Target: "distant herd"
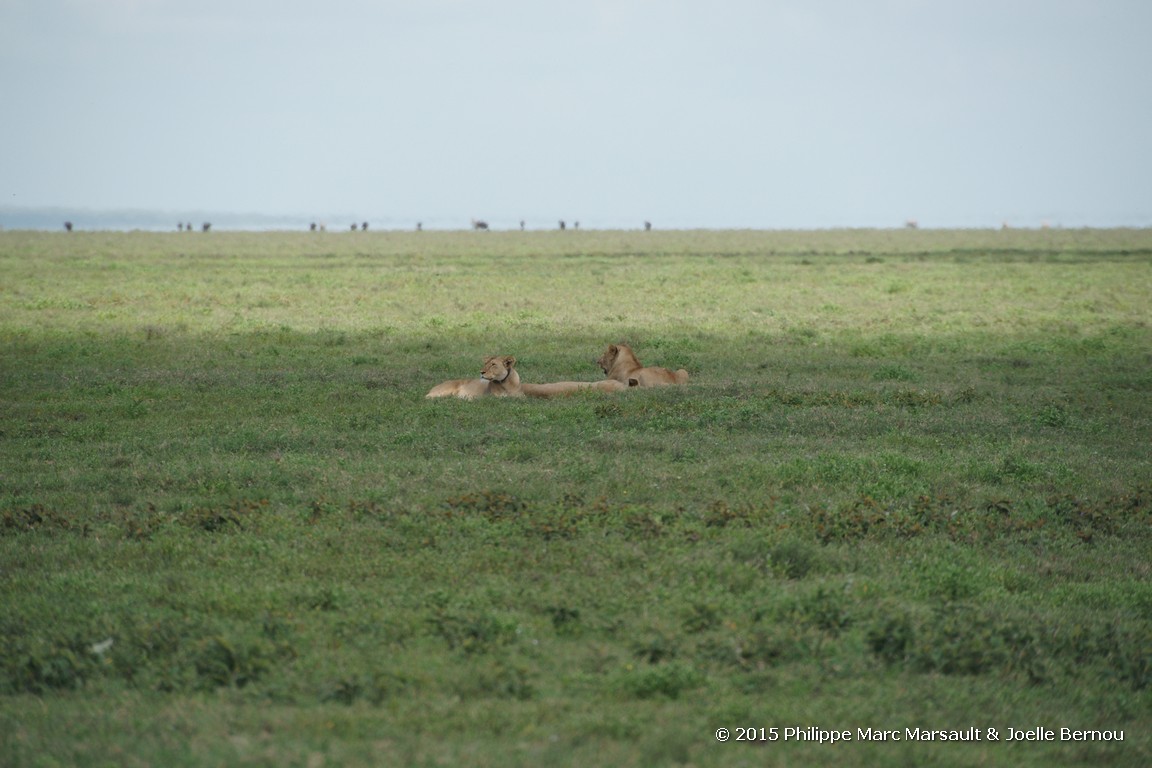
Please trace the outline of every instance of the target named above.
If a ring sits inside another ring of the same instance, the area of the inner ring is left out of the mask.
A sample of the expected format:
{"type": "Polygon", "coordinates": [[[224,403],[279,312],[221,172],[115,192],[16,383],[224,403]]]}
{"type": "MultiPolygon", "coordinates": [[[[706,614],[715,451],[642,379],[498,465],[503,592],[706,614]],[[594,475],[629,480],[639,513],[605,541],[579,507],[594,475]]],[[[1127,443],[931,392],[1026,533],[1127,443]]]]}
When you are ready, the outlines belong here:
{"type": "MultiPolygon", "coordinates": [[[[480,219],[471,219],[471,229],[478,231],[489,231],[491,228],[488,221],[480,219]]],[[[350,231],[355,232],[359,231],[364,232],[369,230],[369,223],[365,221],[358,223],[353,222],[350,226],[350,231]]],[[[311,222],[308,229],[313,232],[327,232],[327,225],[322,222],[311,222]]],[[[194,228],[191,222],[177,222],[177,230],[183,232],[193,232],[194,228]]],[[[917,230],[920,226],[916,219],[907,219],[904,224],[904,229],[917,230]]],[[[568,222],[562,219],[557,222],[557,229],[563,231],[569,228],[568,222]]],[[[211,230],[212,222],[204,222],[199,227],[200,231],[207,233],[211,230]]],[[[650,220],[643,220],[642,225],[644,231],[651,231],[653,226],[650,220]]],[[[63,225],[66,231],[71,232],[75,229],[72,221],[65,221],[63,225]]],[[[424,231],[423,222],[419,221],[415,224],[415,231],[424,231]]],[[[519,220],[519,231],[526,231],[526,224],[525,220],[519,220]]],[[[1003,222],[1000,227],[1003,231],[1014,228],[1007,222],[1003,222]]],[[[581,229],[579,220],[572,222],[571,228],[575,230],[581,229]]],[[[1042,221],[1040,228],[1046,230],[1050,228],[1050,224],[1042,221]]]]}
{"type": "MultiPolygon", "coordinates": [[[[486,220],[471,219],[471,229],[478,231],[490,231],[490,226],[486,220]]],[[[308,231],[315,232],[327,232],[327,225],[322,222],[310,222],[308,231]]],[[[181,232],[193,232],[194,228],[192,222],[177,222],[177,230],[181,232]]],[[[350,226],[350,231],[368,231],[369,223],[365,221],[360,223],[353,222],[350,226]]],[[[211,222],[204,222],[200,227],[201,231],[206,233],[210,231],[212,226],[211,222]]],[[[72,221],[64,221],[64,228],[67,232],[71,232],[75,229],[72,221]]],[[[565,230],[569,227],[565,220],[559,220],[557,229],[565,230]]],[[[646,231],[651,231],[652,225],[651,221],[645,220],[642,227],[646,231]]],[[[523,220],[519,220],[519,231],[525,231],[527,223],[523,220]]],[[[416,231],[423,231],[423,222],[417,221],[415,227],[416,231]]],[[[576,220],[571,228],[579,230],[580,222],[576,220]]]]}

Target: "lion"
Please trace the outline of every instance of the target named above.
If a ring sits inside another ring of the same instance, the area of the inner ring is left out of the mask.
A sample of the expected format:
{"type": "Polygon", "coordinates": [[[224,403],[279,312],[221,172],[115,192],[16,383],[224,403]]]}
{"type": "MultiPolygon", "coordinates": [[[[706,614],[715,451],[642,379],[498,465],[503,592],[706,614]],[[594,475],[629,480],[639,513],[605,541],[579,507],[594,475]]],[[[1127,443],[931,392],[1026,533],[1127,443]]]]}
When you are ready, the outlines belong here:
{"type": "Polygon", "coordinates": [[[629,346],[622,344],[609,344],[607,350],[596,362],[604,372],[608,379],[618,381],[630,386],[649,387],[688,383],[688,373],[684,368],[674,372],[662,367],[644,367],[637,358],[629,346]]]}
{"type": "Polygon", "coordinates": [[[426,394],[426,398],[448,397],[453,396],[468,400],[486,396],[504,397],[509,396],[523,396],[519,374],[515,369],[516,358],[511,355],[485,357],[480,379],[467,379],[449,380],[435,386],[426,394]]]}
{"type": "Polygon", "coordinates": [[[538,384],[522,383],[522,389],[524,396],[540,398],[548,398],[569,396],[584,391],[614,392],[627,389],[629,385],[613,379],[606,379],[598,381],[566,381],[538,384]]]}

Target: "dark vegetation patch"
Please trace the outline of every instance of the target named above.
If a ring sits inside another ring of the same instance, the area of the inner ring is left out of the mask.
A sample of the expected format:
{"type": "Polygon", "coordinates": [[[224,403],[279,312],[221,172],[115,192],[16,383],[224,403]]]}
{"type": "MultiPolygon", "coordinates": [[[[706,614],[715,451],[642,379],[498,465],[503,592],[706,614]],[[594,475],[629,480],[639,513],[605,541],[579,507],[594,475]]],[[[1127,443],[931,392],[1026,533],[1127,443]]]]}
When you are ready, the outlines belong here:
{"type": "Polygon", "coordinates": [[[1016,503],[1007,499],[992,499],[978,506],[964,505],[947,496],[934,497],[922,496],[910,504],[881,503],[869,497],[859,498],[837,510],[818,508],[814,511],[813,520],[816,536],[823,542],[860,540],[869,538],[908,537],[930,534],[942,534],[954,540],[975,543],[1058,527],[1071,531],[1083,541],[1089,542],[1098,534],[1115,534],[1121,530],[1128,530],[1142,536],[1152,531],[1152,487],[1138,486],[1132,490],[1106,499],[1082,499],[1069,494],[1050,497],[1042,502],[1016,503]]]}

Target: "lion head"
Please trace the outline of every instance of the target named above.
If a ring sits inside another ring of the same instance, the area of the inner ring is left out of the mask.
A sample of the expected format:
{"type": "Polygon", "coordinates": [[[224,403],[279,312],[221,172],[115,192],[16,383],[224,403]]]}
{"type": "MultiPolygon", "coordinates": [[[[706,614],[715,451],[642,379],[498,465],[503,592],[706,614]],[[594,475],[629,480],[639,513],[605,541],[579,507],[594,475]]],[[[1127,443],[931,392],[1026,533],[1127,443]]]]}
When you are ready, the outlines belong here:
{"type": "Polygon", "coordinates": [[[485,358],[484,364],[481,373],[481,377],[486,380],[493,382],[502,382],[506,380],[514,368],[516,361],[514,356],[506,355],[504,356],[493,356],[485,358]]]}

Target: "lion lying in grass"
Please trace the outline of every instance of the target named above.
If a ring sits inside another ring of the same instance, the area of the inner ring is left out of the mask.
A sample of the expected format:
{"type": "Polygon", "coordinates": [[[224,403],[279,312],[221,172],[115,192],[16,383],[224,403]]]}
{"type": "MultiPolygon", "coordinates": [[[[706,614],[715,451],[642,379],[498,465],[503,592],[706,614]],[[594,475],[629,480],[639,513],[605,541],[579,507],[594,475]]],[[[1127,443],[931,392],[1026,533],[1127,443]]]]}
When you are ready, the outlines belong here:
{"type": "Polygon", "coordinates": [[[448,397],[453,396],[468,400],[486,396],[523,396],[519,374],[515,369],[516,357],[506,355],[485,357],[480,379],[449,380],[435,386],[426,394],[426,398],[448,397]]]}
{"type": "Polygon", "coordinates": [[[629,385],[612,379],[588,382],[584,381],[567,381],[538,384],[522,383],[523,394],[529,397],[546,398],[569,396],[579,392],[588,391],[613,392],[627,389],[629,385]]]}
{"type": "Polygon", "coordinates": [[[674,372],[662,367],[644,367],[637,358],[629,346],[622,344],[611,344],[597,362],[609,380],[614,380],[630,386],[649,387],[688,383],[688,373],[684,368],[674,372]]]}

